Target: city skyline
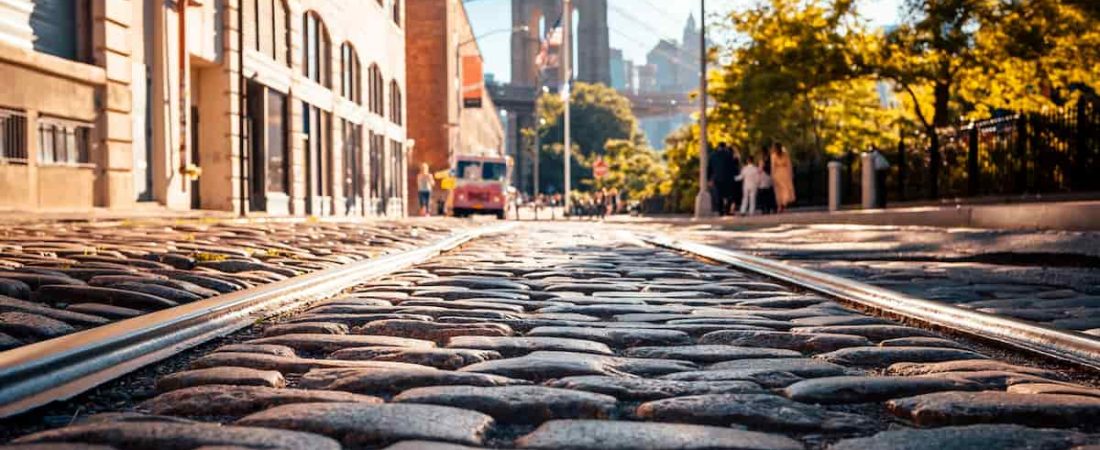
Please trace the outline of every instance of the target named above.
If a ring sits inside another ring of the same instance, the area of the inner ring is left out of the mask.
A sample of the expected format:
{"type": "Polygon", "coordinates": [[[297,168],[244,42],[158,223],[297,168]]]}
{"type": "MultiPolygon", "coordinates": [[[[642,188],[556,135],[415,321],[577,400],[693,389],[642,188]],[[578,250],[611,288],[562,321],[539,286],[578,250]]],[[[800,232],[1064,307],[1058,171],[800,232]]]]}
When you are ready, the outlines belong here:
{"type": "MultiPolygon", "coordinates": [[[[636,64],[645,64],[647,53],[663,39],[672,40],[680,43],[683,27],[690,15],[699,20],[699,2],[695,0],[608,0],[608,21],[610,48],[621,49],[623,60],[632,60],[636,64]]],[[[464,4],[481,51],[486,56],[484,63],[485,73],[492,74],[494,80],[503,83],[510,82],[510,41],[510,34],[499,31],[509,29],[511,22],[510,0],[465,0],[464,4]]],[[[899,16],[900,0],[863,0],[858,2],[858,7],[871,26],[878,27],[896,23],[899,16]]],[[[719,12],[726,13],[752,4],[753,0],[712,0],[707,3],[708,16],[719,12]]]]}

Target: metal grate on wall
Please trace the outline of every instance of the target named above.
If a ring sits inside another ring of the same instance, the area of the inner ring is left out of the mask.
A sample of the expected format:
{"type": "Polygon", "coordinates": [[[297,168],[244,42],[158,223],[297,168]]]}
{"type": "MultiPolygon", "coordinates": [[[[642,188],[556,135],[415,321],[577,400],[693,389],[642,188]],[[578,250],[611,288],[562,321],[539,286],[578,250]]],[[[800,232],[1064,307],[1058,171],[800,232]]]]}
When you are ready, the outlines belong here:
{"type": "Polygon", "coordinates": [[[0,163],[6,163],[25,164],[27,160],[26,117],[24,111],[0,108],[0,163]]]}

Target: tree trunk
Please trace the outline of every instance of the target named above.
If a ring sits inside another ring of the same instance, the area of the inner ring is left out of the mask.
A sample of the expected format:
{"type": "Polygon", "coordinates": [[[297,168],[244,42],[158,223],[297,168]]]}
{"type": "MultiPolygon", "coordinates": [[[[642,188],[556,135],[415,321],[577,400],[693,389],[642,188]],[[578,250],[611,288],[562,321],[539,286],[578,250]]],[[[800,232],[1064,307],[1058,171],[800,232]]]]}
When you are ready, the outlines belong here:
{"type": "Polygon", "coordinates": [[[934,106],[932,126],[929,130],[930,137],[929,198],[934,200],[939,198],[939,176],[942,164],[940,144],[937,129],[948,125],[949,117],[950,81],[937,81],[934,87],[934,106]]]}

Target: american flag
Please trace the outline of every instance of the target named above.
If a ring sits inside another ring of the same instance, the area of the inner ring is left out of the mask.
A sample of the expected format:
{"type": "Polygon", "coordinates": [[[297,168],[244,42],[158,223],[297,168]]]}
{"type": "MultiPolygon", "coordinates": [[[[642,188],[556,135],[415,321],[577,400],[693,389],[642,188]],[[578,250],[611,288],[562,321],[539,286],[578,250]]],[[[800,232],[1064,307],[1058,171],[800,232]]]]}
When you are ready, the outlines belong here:
{"type": "Polygon", "coordinates": [[[541,42],[540,51],[536,58],[536,65],[542,70],[559,67],[561,60],[561,48],[563,40],[563,31],[560,17],[546,33],[541,42]]]}

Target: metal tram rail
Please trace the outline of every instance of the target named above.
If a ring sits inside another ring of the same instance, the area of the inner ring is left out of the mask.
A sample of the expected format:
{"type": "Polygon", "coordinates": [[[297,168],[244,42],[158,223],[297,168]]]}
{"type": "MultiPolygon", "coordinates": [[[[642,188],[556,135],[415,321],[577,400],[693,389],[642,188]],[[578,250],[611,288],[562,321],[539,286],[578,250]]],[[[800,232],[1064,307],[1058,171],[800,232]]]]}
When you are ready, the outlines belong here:
{"type": "Polygon", "coordinates": [[[486,234],[504,231],[511,225],[503,224],[458,231],[446,238],[419,248],[327,269],[147,314],[60,337],[0,352],[0,417],[9,417],[55,401],[65,400],[132,371],[218,337],[240,330],[258,320],[298,308],[310,302],[331,296],[350,286],[410,267],[486,234]]]}
{"type": "Polygon", "coordinates": [[[664,235],[648,234],[635,237],[649,244],[686,253],[780,281],[833,298],[873,314],[915,323],[985,341],[989,341],[1021,351],[1065,362],[1095,370],[1100,370],[1100,339],[1081,333],[1058,329],[1020,320],[972,310],[945,303],[921,299],[865,283],[794,266],[770,259],[702,244],[674,239],[664,235]]]}

